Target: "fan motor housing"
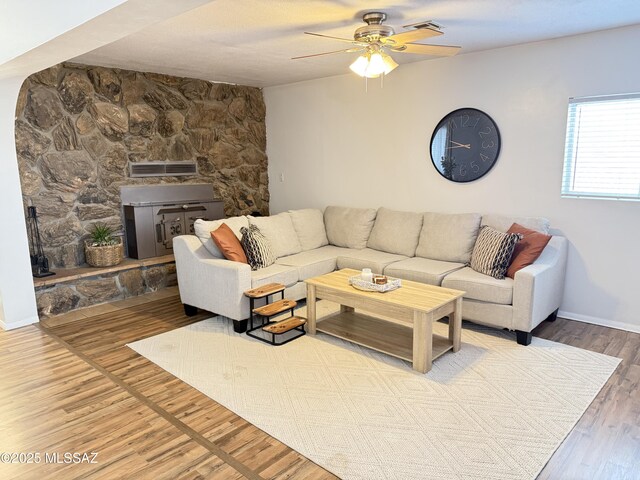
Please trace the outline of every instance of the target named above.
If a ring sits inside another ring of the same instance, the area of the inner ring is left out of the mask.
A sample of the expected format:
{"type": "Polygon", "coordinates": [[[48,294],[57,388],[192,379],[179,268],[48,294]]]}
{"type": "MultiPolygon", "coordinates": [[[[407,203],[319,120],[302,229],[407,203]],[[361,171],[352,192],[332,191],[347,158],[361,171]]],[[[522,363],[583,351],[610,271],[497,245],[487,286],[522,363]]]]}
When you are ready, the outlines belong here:
{"type": "Polygon", "coordinates": [[[363,21],[368,24],[357,29],[354,34],[354,39],[357,41],[374,41],[380,38],[387,37],[395,34],[394,28],[382,24],[382,22],[386,20],[386,14],[382,12],[370,12],[363,15],[363,21]]]}
{"type": "Polygon", "coordinates": [[[354,38],[356,41],[365,40],[372,37],[381,38],[390,36],[395,34],[394,28],[384,25],[375,24],[377,25],[368,25],[361,27],[356,30],[354,34],[354,38]]]}

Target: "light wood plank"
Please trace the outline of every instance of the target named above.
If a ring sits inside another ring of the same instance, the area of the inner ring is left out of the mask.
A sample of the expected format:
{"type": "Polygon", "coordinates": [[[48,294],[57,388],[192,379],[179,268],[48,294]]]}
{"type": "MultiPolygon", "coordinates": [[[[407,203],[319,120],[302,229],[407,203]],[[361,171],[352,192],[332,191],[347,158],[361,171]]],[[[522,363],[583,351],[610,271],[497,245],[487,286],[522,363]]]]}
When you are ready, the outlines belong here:
{"type": "Polygon", "coordinates": [[[305,280],[307,284],[315,285],[318,290],[318,298],[325,298],[321,295],[322,287],[328,287],[329,291],[337,291],[351,298],[358,298],[367,299],[371,304],[380,305],[385,309],[385,305],[396,305],[402,308],[409,308],[413,310],[431,311],[447,303],[456,298],[463,296],[465,292],[457,290],[444,288],[406,280],[402,280],[402,287],[396,290],[384,293],[374,292],[367,292],[354,289],[348,282],[349,277],[359,275],[359,271],[351,269],[343,269],[328,274],[305,280]]]}
{"type": "MultiPolygon", "coordinates": [[[[411,328],[391,323],[379,318],[359,312],[343,312],[324,317],[317,324],[317,331],[322,332],[401,359],[409,362],[413,362],[413,334],[411,328]]],[[[453,347],[447,338],[438,335],[433,335],[433,355],[435,359],[453,347]]]]}
{"type": "Polygon", "coordinates": [[[462,297],[455,300],[455,305],[453,315],[449,317],[449,339],[453,344],[453,351],[454,353],[459,351],[461,346],[461,339],[462,317],[462,297]]]}
{"type": "Polygon", "coordinates": [[[296,317],[294,316],[282,321],[266,325],[261,329],[267,332],[277,334],[281,334],[285,333],[306,323],[306,320],[300,317],[296,317]]]}
{"type": "Polygon", "coordinates": [[[315,335],[316,333],[316,289],[315,285],[307,282],[307,333],[311,335],[315,335]]]}
{"type": "Polygon", "coordinates": [[[253,313],[260,315],[270,317],[289,310],[296,307],[297,303],[295,300],[283,299],[272,303],[259,307],[253,309],[253,313]]]}
{"type": "Polygon", "coordinates": [[[278,283],[270,283],[244,292],[244,295],[250,298],[262,298],[279,292],[285,290],[285,285],[278,283]]]}
{"type": "Polygon", "coordinates": [[[432,366],[432,324],[433,318],[432,314],[418,311],[414,311],[414,316],[412,346],[412,354],[413,368],[421,373],[425,373],[431,370],[432,366]]]}

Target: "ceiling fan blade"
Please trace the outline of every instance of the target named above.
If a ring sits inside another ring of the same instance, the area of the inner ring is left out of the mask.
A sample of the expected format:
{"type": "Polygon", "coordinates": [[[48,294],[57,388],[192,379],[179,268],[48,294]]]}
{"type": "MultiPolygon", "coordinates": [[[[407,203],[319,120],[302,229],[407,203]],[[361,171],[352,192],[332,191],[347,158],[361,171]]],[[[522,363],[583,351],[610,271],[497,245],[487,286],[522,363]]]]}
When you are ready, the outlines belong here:
{"type": "Polygon", "coordinates": [[[309,32],[304,32],[305,34],[315,36],[346,42],[347,42],[358,45],[364,45],[363,42],[358,42],[352,39],[348,39],[344,38],[331,36],[320,34],[309,32]]]}
{"type": "Polygon", "coordinates": [[[444,33],[434,28],[425,27],[395,34],[390,36],[381,38],[380,41],[385,44],[390,44],[397,45],[404,44],[431,37],[442,35],[444,33]]]}
{"type": "Polygon", "coordinates": [[[320,56],[333,54],[340,53],[350,53],[359,52],[365,50],[365,48],[363,47],[356,47],[347,49],[340,50],[321,53],[302,56],[292,57],[292,59],[301,59],[320,56]]]}
{"type": "Polygon", "coordinates": [[[457,54],[461,48],[460,46],[436,45],[414,44],[409,43],[396,47],[391,47],[390,50],[401,53],[421,54],[439,56],[452,56],[457,54]]]}

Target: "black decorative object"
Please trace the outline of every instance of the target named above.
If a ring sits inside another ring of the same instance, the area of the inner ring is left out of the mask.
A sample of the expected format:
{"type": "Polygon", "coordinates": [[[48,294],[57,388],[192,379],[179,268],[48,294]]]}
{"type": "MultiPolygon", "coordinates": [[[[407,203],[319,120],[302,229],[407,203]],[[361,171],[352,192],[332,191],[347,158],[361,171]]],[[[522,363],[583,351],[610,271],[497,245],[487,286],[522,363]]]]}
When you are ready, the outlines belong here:
{"type": "Polygon", "coordinates": [[[29,239],[31,264],[33,277],[39,278],[54,275],[56,274],[53,272],[49,271],[49,263],[43,251],[38,225],[37,215],[35,206],[27,206],[27,226],[29,239]]]}
{"type": "Polygon", "coordinates": [[[451,181],[461,183],[473,181],[485,175],[494,165],[499,155],[501,143],[499,130],[492,118],[482,111],[472,108],[463,108],[450,112],[439,122],[434,131],[431,139],[430,148],[431,158],[435,168],[443,177],[451,181]]]}

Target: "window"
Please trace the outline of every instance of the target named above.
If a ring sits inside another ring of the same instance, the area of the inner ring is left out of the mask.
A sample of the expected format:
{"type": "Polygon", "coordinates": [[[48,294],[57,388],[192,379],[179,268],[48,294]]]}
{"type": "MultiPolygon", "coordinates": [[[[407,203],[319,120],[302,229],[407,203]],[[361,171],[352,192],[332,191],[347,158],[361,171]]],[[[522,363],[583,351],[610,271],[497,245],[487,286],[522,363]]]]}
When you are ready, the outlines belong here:
{"type": "Polygon", "coordinates": [[[640,200],[640,94],[571,98],[569,102],[562,193],[562,197],[583,197],[640,200]]]}

